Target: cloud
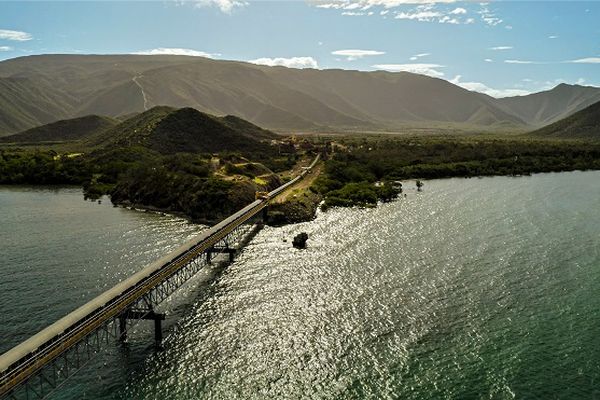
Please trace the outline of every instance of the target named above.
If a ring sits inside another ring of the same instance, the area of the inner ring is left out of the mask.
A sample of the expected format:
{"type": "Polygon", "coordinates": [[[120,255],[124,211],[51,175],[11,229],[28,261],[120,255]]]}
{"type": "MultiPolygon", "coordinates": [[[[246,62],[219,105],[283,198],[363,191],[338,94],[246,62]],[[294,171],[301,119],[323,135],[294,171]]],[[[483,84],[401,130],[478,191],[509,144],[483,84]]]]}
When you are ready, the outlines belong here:
{"type": "Polygon", "coordinates": [[[548,36],[548,39],[556,39],[559,37],[556,35],[552,35],[548,36]]]}
{"type": "Polygon", "coordinates": [[[405,12],[397,13],[394,18],[399,19],[416,20],[422,22],[429,22],[434,21],[438,18],[444,16],[440,12],[428,10],[423,10],[425,11],[405,12]]]}
{"type": "Polygon", "coordinates": [[[349,49],[347,50],[337,50],[330,53],[334,55],[347,57],[347,60],[351,61],[359,59],[368,56],[372,56],[383,55],[387,53],[381,51],[371,50],[349,49]]]}
{"type": "Polygon", "coordinates": [[[484,61],[489,63],[493,62],[493,60],[488,58],[487,58],[485,59],[484,60],[484,61]]]}
{"type": "Polygon", "coordinates": [[[253,60],[247,61],[254,64],[272,66],[283,66],[289,68],[311,68],[318,69],[319,67],[317,61],[312,57],[293,57],[289,58],[260,58],[253,60]]]}
{"type": "Polygon", "coordinates": [[[496,16],[495,12],[491,11],[488,7],[489,3],[480,3],[480,10],[477,12],[480,16],[483,22],[490,26],[495,26],[500,24],[504,21],[502,19],[496,16]]]}
{"type": "Polygon", "coordinates": [[[513,64],[536,64],[536,62],[526,60],[522,60],[508,59],[509,60],[504,60],[504,63],[513,64]]]}
{"type": "Polygon", "coordinates": [[[28,41],[33,39],[33,36],[30,34],[25,32],[19,31],[8,30],[0,29],[0,39],[6,40],[17,41],[28,41]]]}
{"type": "Polygon", "coordinates": [[[499,51],[510,50],[514,48],[511,46],[495,46],[497,47],[492,47],[488,49],[490,50],[499,51]]]}
{"type": "Polygon", "coordinates": [[[13,48],[8,46],[0,46],[0,52],[4,52],[13,50],[13,48]]]}
{"type": "Polygon", "coordinates": [[[342,11],[342,15],[356,16],[375,15],[375,12],[368,10],[374,7],[380,7],[378,14],[384,18],[389,14],[400,20],[409,20],[421,22],[435,22],[447,24],[471,24],[476,21],[472,18],[463,19],[463,16],[468,13],[467,9],[460,7],[449,8],[437,7],[440,3],[448,4],[455,3],[457,0],[307,0],[318,8],[339,10],[342,11]],[[390,9],[410,5],[416,6],[412,10],[390,11],[390,9]]]}
{"type": "Polygon", "coordinates": [[[456,77],[449,81],[450,82],[461,87],[468,90],[486,94],[496,98],[518,96],[527,95],[532,92],[526,90],[520,89],[511,88],[507,89],[495,89],[491,88],[483,83],[479,82],[461,82],[462,75],[457,75],[456,77]]]}
{"type": "Polygon", "coordinates": [[[600,57],[588,57],[590,58],[584,58],[575,60],[567,61],[571,63],[591,64],[600,64],[600,57]]]}
{"type": "Polygon", "coordinates": [[[383,7],[388,9],[406,5],[432,4],[437,3],[453,3],[457,0],[329,0],[331,1],[326,0],[322,1],[313,1],[317,8],[350,10],[357,9],[366,10],[375,6],[383,7]]]}
{"type": "Polygon", "coordinates": [[[460,21],[456,18],[452,18],[446,15],[444,16],[437,21],[440,23],[459,24],[460,24],[460,21]]]}
{"type": "Polygon", "coordinates": [[[466,14],[467,12],[467,10],[461,7],[458,7],[451,11],[450,10],[450,14],[457,15],[462,14],[466,14]]]}
{"type": "Polygon", "coordinates": [[[437,70],[437,69],[446,67],[445,66],[436,64],[424,64],[417,63],[413,64],[383,64],[373,65],[372,67],[380,70],[384,70],[392,72],[408,72],[436,77],[438,78],[444,76],[443,72],[437,70]]]}
{"type": "Polygon", "coordinates": [[[155,49],[140,51],[131,54],[144,55],[178,55],[193,56],[200,57],[213,58],[221,54],[215,53],[213,54],[195,50],[191,49],[177,48],[155,48],[155,49]]]}
{"type": "Polygon", "coordinates": [[[421,54],[417,54],[411,57],[410,58],[411,61],[414,61],[420,58],[425,57],[431,55],[430,53],[419,53],[421,54]]]}
{"type": "Polygon", "coordinates": [[[200,8],[203,7],[215,7],[219,9],[224,13],[230,14],[234,9],[246,7],[249,3],[245,1],[237,0],[192,0],[195,2],[195,6],[200,8]]]}

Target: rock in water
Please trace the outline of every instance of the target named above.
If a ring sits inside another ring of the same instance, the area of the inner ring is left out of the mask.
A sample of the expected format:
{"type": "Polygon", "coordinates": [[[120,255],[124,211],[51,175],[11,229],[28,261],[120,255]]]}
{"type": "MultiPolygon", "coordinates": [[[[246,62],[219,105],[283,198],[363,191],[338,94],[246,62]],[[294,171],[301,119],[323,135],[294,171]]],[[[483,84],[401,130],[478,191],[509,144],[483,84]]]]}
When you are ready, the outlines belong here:
{"type": "Polygon", "coordinates": [[[308,234],[304,232],[302,232],[294,237],[293,242],[293,247],[296,248],[301,249],[305,249],[306,247],[306,243],[308,239],[308,234]]]}

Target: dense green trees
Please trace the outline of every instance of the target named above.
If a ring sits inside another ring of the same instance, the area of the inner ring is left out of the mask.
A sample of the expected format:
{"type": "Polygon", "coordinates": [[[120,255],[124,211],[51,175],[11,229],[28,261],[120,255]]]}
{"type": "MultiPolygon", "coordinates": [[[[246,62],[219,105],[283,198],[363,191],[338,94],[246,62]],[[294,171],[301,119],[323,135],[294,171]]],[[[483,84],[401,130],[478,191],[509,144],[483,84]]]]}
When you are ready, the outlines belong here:
{"type": "Polygon", "coordinates": [[[336,137],[349,151],[335,153],[331,159],[326,162],[325,173],[316,180],[312,189],[324,196],[326,205],[348,206],[373,204],[374,194],[380,201],[394,197],[394,191],[388,184],[376,189],[374,185],[375,181],[389,182],[406,179],[429,179],[453,177],[468,177],[490,175],[519,175],[541,172],[593,169],[600,169],[600,144],[596,142],[566,141],[508,137],[486,137],[482,136],[468,137],[429,137],[425,136],[411,137],[392,137],[382,136],[370,136],[368,139],[349,136],[341,139],[336,137]]]}
{"type": "Polygon", "coordinates": [[[89,173],[85,164],[79,157],[62,157],[51,151],[44,152],[40,151],[27,152],[21,151],[10,151],[0,150],[0,184],[80,184],[84,182],[89,173]]]}

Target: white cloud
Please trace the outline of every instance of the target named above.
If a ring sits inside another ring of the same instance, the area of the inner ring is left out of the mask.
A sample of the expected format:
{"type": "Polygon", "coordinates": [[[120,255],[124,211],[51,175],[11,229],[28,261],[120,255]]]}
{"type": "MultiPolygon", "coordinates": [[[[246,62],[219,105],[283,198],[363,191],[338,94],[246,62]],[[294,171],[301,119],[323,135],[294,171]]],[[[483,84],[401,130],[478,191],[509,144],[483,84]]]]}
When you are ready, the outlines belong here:
{"type": "Polygon", "coordinates": [[[456,18],[452,18],[446,15],[444,16],[437,21],[440,23],[459,24],[460,24],[460,21],[456,18]]]}
{"type": "Polygon", "coordinates": [[[480,3],[480,9],[478,12],[481,18],[487,25],[494,26],[501,24],[503,21],[501,18],[497,17],[495,13],[488,8],[489,3],[480,3]]]}
{"type": "Polygon", "coordinates": [[[434,20],[443,16],[440,12],[428,10],[426,11],[420,11],[410,12],[406,13],[406,12],[397,13],[394,18],[398,19],[402,19],[415,20],[422,22],[430,22],[434,20]]]}
{"type": "Polygon", "coordinates": [[[261,58],[253,60],[247,61],[254,64],[272,66],[282,66],[290,68],[311,68],[318,69],[319,67],[317,61],[312,57],[293,57],[289,58],[261,58]]]}
{"type": "Polygon", "coordinates": [[[385,52],[373,50],[348,49],[346,50],[337,50],[332,52],[331,54],[334,55],[347,57],[348,61],[356,60],[367,56],[371,56],[384,55],[385,52]]]}
{"type": "Polygon", "coordinates": [[[328,0],[318,1],[313,2],[318,8],[350,10],[355,9],[367,10],[367,9],[378,6],[386,8],[392,8],[404,5],[432,4],[437,3],[453,3],[457,0],[328,0]]]}
{"type": "Polygon", "coordinates": [[[395,19],[404,20],[409,20],[423,22],[435,22],[447,24],[471,24],[475,22],[475,19],[469,18],[464,19],[463,16],[468,13],[467,9],[459,7],[440,9],[436,6],[440,3],[450,4],[456,2],[456,0],[307,0],[312,4],[319,8],[339,10],[342,11],[342,15],[354,16],[375,15],[374,11],[367,11],[375,6],[384,8],[377,13],[385,19],[388,14],[393,15],[395,19]],[[390,11],[390,9],[407,5],[412,5],[416,6],[412,10],[390,11]]]}
{"type": "Polygon", "coordinates": [[[497,47],[493,47],[489,48],[490,50],[499,51],[510,50],[514,48],[511,46],[495,46],[497,47]]]}
{"type": "Polygon", "coordinates": [[[489,63],[493,62],[493,59],[492,59],[487,58],[483,60],[486,62],[490,62],[489,63]]]}
{"type": "Polygon", "coordinates": [[[507,89],[495,89],[491,88],[483,83],[479,82],[461,82],[462,75],[457,75],[456,77],[449,81],[450,82],[461,87],[468,90],[486,94],[493,97],[497,98],[506,97],[527,95],[532,92],[526,90],[520,89],[511,88],[507,89]]]}
{"type": "Polygon", "coordinates": [[[568,62],[574,63],[593,64],[599,64],[600,62],[600,57],[590,57],[588,58],[584,58],[570,61],[568,62]]]}
{"type": "Polygon", "coordinates": [[[8,46],[0,46],[0,52],[4,52],[13,50],[13,48],[8,46]]]}
{"type": "Polygon", "coordinates": [[[6,40],[17,41],[28,41],[33,39],[32,35],[26,32],[9,30],[0,29],[0,39],[6,40]]]}
{"type": "Polygon", "coordinates": [[[533,61],[523,60],[507,59],[509,60],[504,60],[505,63],[512,64],[534,64],[534,62],[533,61]]]}
{"type": "Polygon", "coordinates": [[[195,50],[191,49],[177,48],[155,48],[157,49],[146,50],[135,52],[131,54],[144,55],[180,55],[202,57],[213,58],[221,54],[215,53],[213,54],[195,50]]]}
{"type": "Polygon", "coordinates": [[[445,74],[437,69],[445,67],[443,65],[433,64],[422,64],[416,63],[414,64],[383,64],[373,65],[372,67],[380,70],[384,70],[392,72],[408,72],[436,77],[441,77],[445,74]]]}
{"type": "Polygon", "coordinates": [[[550,35],[552,36],[548,36],[548,39],[556,39],[559,37],[555,35],[550,35]]]}
{"type": "Polygon", "coordinates": [[[450,10],[450,14],[458,15],[461,14],[466,14],[467,12],[467,10],[461,7],[458,7],[451,11],[450,10]]]}
{"type": "Polygon", "coordinates": [[[414,61],[420,58],[425,57],[431,55],[430,53],[419,53],[421,54],[417,54],[411,57],[410,58],[411,61],[414,61]]]}
{"type": "Polygon", "coordinates": [[[220,9],[224,13],[229,14],[235,9],[244,7],[248,5],[248,2],[239,0],[192,0],[196,2],[195,3],[196,7],[216,7],[220,9]]]}

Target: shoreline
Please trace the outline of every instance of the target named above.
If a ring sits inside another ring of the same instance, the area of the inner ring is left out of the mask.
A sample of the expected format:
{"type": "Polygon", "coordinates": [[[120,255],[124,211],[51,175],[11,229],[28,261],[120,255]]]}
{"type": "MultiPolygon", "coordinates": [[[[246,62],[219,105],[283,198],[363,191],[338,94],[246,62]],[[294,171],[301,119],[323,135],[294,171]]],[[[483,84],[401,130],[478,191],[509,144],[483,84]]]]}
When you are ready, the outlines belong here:
{"type": "MultiPolygon", "coordinates": [[[[149,212],[181,218],[195,225],[211,226],[219,222],[224,218],[211,220],[207,219],[194,219],[182,212],[151,206],[126,202],[113,203],[109,195],[104,195],[99,199],[82,199],[85,201],[96,202],[101,199],[110,201],[113,207],[126,209],[139,212],[149,212]]],[[[487,175],[465,176],[451,176],[442,178],[426,179],[419,179],[426,183],[432,181],[458,179],[489,178],[505,177],[503,178],[525,178],[534,176],[555,174],[570,173],[600,172],[600,169],[566,169],[568,170],[536,172],[528,174],[512,175],[487,175]]],[[[268,220],[267,225],[277,227],[311,221],[315,218],[320,207],[323,201],[323,197],[316,195],[311,200],[310,196],[304,196],[308,197],[314,211],[309,214],[304,214],[303,218],[288,218],[268,220]]],[[[83,188],[77,185],[59,184],[61,185],[11,184],[0,184],[0,189],[6,189],[11,190],[15,189],[59,191],[63,189],[79,189],[83,198],[83,188]]],[[[294,199],[279,203],[274,203],[270,205],[271,213],[276,212],[281,212],[281,208],[293,207],[297,202],[295,197],[294,199]]],[[[399,199],[407,191],[410,193],[418,191],[416,185],[408,187],[404,185],[409,182],[414,183],[418,180],[417,179],[399,180],[403,184],[402,191],[395,200],[399,199]]],[[[352,206],[350,207],[332,207],[335,208],[360,208],[360,206],[352,206]]],[[[384,202],[379,202],[374,207],[378,207],[384,202]]]]}

